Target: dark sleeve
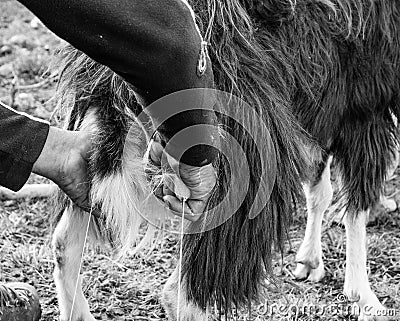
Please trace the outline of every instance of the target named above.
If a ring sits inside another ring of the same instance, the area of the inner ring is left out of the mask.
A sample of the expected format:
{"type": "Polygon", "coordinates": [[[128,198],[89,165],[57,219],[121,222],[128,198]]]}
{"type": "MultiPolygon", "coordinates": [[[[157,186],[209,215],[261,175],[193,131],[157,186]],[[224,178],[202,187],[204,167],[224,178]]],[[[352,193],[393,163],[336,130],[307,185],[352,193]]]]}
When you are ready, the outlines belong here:
{"type": "Polygon", "coordinates": [[[46,141],[49,129],[49,125],[40,121],[36,121],[26,116],[17,113],[12,110],[0,105],[0,185],[15,191],[19,190],[26,182],[31,172],[33,165],[39,156],[46,141]]]}
{"type": "MultiPolygon", "coordinates": [[[[95,60],[109,67],[133,85],[144,100],[144,105],[149,105],[161,97],[180,90],[192,88],[211,88],[213,84],[213,75],[210,61],[207,56],[208,67],[203,75],[196,73],[202,47],[201,38],[189,9],[182,0],[26,0],[18,0],[42,20],[49,29],[95,60]]],[[[148,113],[166,141],[183,127],[199,123],[215,124],[216,120],[215,114],[209,111],[203,112],[187,111],[171,118],[161,124],[157,121],[164,117],[157,110],[148,113]]],[[[185,153],[183,161],[192,165],[198,165],[211,162],[216,156],[215,149],[202,146],[200,149],[192,148],[189,153],[185,153]],[[198,155],[201,151],[203,157],[199,160],[198,155]]],[[[201,133],[200,140],[215,145],[216,129],[201,133]]]]}

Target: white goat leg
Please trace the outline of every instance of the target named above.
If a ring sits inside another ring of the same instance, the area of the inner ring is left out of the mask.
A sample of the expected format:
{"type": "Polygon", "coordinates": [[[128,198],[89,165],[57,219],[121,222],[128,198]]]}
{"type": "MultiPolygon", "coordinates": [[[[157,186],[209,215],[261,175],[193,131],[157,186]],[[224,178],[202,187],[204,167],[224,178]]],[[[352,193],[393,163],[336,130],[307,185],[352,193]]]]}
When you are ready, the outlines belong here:
{"type": "Polygon", "coordinates": [[[367,272],[366,224],[368,219],[369,211],[363,211],[358,213],[358,215],[354,217],[345,216],[344,221],[346,229],[346,238],[347,242],[346,249],[346,271],[344,288],[344,292],[351,302],[356,302],[360,310],[359,320],[365,321],[380,320],[378,321],[388,320],[388,318],[377,316],[385,310],[385,309],[371,289],[369,284],[367,272]]]}
{"type": "Polygon", "coordinates": [[[321,229],[324,212],[326,211],[330,204],[333,196],[333,192],[330,180],[330,168],[331,158],[329,158],[320,178],[316,185],[311,183],[303,185],[306,197],[308,215],[305,236],[296,256],[297,265],[294,274],[297,279],[303,279],[307,278],[309,281],[316,282],[320,281],[324,276],[324,265],[322,257],[321,234],[321,229]]]}
{"type": "Polygon", "coordinates": [[[69,207],[64,213],[54,232],[53,239],[53,248],[55,259],[55,264],[54,277],[57,289],[60,309],[60,321],[94,321],[94,317],[90,313],[88,304],[83,294],[81,286],[81,278],[79,275],[79,283],[77,288],[73,311],[71,320],[70,319],[71,311],[80,264],[88,219],[89,215],[82,212],[74,208],[69,207]]]}
{"type": "Polygon", "coordinates": [[[187,294],[185,282],[181,282],[180,314],[179,320],[177,320],[178,289],[178,269],[177,267],[173,273],[167,281],[164,287],[162,297],[162,303],[165,309],[167,314],[170,321],[208,321],[208,313],[197,306],[193,302],[188,302],[187,298],[187,294]]]}

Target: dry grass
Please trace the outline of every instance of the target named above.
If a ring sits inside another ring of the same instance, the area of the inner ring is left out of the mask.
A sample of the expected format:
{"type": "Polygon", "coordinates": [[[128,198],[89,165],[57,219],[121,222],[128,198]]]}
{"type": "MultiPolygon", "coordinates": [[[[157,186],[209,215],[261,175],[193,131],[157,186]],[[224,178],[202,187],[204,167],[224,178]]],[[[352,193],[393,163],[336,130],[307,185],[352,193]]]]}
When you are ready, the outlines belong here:
{"type": "MultiPolygon", "coordinates": [[[[166,233],[162,244],[147,255],[129,256],[122,261],[117,262],[112,259],[112,253],[90,248],[86,250],[82,270],[84,277],[84,291],[94,315],[98,320],[157,320],[166,319],[159,300],[161,288],[176,265],[177,241],[175,236],[166,233]]],[[[304,233],[305,219],[304,210],[296,217],[291,233],[291,243],[282,261],[278,254],[275,259],[277,282],[268,292],[264,302],[252,310],[252,319],[266,320],[272,304],[281,305],[287,309],[281,311],[282,315],[275,314],[270,320],[356,320],[348,314],[348,304],[341,305],[339,300],[344,281],[345,243],[343,226],[330,221],[325,226],[323,236],[323,250],[327,273],[322,283],[314,284],[294,280],[291,271],[295,267],[294,258],[304,233]],[[322,316],[315,312],[308,315],[300,310],[298,315],[293,314],[295,307],[318,307],[336,303],[343,311],[339,316],[327,313],[322,316]]],[[[55,288],[52,278],[53,262],[50,249],[52,207],[49,201],[36,199],[29,202],[6,201],[0,203],[0,255],[1,259],[0,282],[15,281],[27,282],[35,286],[40,293],[43,310],[43,320],[55,320],[58,314],[55,288]]],[[[0,57],[0,98],[7,103],[11,103],[13,86],[22,86],[14,94],[14,106],[43,118],[49,118],[54,103],[43,105],[53,94],[54,82],[45,71],[52,50],[60,41],[44,28],[34,29],[29,25],[33,16],[14,1],[0,0],[0,50],[13,35],[24,34],[29,43],[13,44],[10,52],[0,57]],[[24,107],[24,99],[28,101],[30,108],[24,107]],[[23,88],[39,82],[39,86],[23,88]]],[[[368,228],[369,244],[369,268],[371,286],[380,299],[387,307],[400,309],[400,232],[400,216],[398,211],[388,214],[378,208],[368,228]]],[[[393,195],[400,184],[400,176],[396,176],[386,187],[386,194],[393,195]]],[[[247,314],[241,312],[240,319],[249,319],[247,314]]],[[[39,177],[32,177],[32,181],[41,181],[39,177]]]]}
{"type": "MultiPolygon", "coordinates": [[[[84,291],[94,315],[98,320],[157,320],[165,318],[159,299],[162,286],[175,267],[177,248],[177,237],[166,234],[161,245],[151,252],[129,257],[121,261],[113,261],[111,252],[88,247],[85,253],[82,271],[84,276],[84,291]]],[[[270,311],[271,305],[276,304],[289,310],[276,315],[270,320],[284,320],[283,315],[289,313],[292,317],[286,320],[356,320],[348,315],[348,303],[342,305],[339,299],[343,289],[345,252],[344,231],[340,225],[334,223],[330,226],[325,226],[323,250],[326,267],[326,276],[322,283],[314,284],[294,280],[291,271],[295,266],[294,261],[295,251],[299,246],[303,236],[305,223],[304,215],[300,215],[292,229],[292,249],[285,253],[283,262],[276,256],[276,266],[277,284],[270,289],[263,303],[253,309],[252,317],[263,321],[270,311]],[[343,315],[308,315],[300,310],[298,316],[293,315],[294,305],[301,309],[307,307],[316,308],[336,303],[343,311],[343,315]]],[[[39,291],[44,312],[43,320],[54,320],[57,316],[57,303],[54,284],[52,278],[53,263],[50,248],[51,229],[48,224],[51,220],[52,206],[48,200],[33,200],[29,202],[8,201],[0,203],[0,254],[2,261],[0,272],[0,281],[23,281],[34,285],[39,291]]],[[[400,237],[398,232],[400,224],[400,215],[396,212],[389,215],[384,213],[378,216],[377,222],[370,224],[368,229],[369,239],[369,264],[371,285],[378,297],[387,307],[400,309],[399,289],[400,279],[400,237]]],[[[239,318],[247,321],[248,315],[243,312],[239,318]]]]}

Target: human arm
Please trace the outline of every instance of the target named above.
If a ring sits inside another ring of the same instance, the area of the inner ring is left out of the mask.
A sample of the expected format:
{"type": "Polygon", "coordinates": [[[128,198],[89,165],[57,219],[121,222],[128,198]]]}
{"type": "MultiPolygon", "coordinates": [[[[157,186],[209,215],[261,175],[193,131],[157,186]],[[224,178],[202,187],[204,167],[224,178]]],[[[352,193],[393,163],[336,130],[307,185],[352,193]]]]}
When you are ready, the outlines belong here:
{"type": "MultiPolygon", "coordinates": [[[[172,158],[181,162],[186,173],[191,173],[183,183],[190,185],[190,199],[188,203],[198,204],[192,208],[195,213],[201,212],[208,197],[199,194],[194,186],[200,176],[194,174],[198,171],[203,173],[205,168],[211,179],[207,180],[209,187],[215,185],[215,176],[211,163],[217,158],[217,149],[219,137],[216,117],[212,109],[215,101],[211,91],[192,91],[190,95],[179,96],[177,104],[153,104],[167,95],[187,89],[198,88],[213,88],[214,84],[211,62],[206,52],[191,12],[183,0],[72,0],[68,1],[52,0],[19,0],[44,22],[52,31],[95,60],[109,67],[134,86],[155,126],[161,139],[167,146],[167,151],[172,158]],[[187,135],[192,142],[202,142],[186,151],[184,142],[172,139],[182,130],[199,124],[208,125],[194,135],[187,135]],[[198,72],[199,59],[205,59],[206,67],[203,73],[198,72]]],[[[173,207],[179,200],[167,188],[164,201],[173,207]]],[[[204,192],[202,187],[199,192],[204,192]]]]}
{"type": "MultiPolygon", "coordinates": [[[[143,104],[147,106],[164,96],[181,90],[192,88],[213,88],[213,76],[210,59],[205,55],[207,67],[203,75],[199,75],[197,69],[202,48],[202,39],[188,6],[181,0],[120,0],[116,1],[102,0],[71,0],[67,1],[53,0],[18,0],[42,20],[49,29],[95,60],[107,66],[124,78],[134,87],[140,96],[143,104]]],[[[176,106],[173,113],[167,108],[158,108],[146,109],[163,140],[167,142],[181,129],[197,124],[216,124],[216,117],[212,110],[214,101],[211,99],[205,102],[206,111],[192,110],[183,112],[185,104],[176,106]]],[[[204,165],[212,162],[217,154],[214,148],[203,146],[194,147],[184,155],[183,161],[191,165],[204,165]]],[[[199,133],[198,140],[210,145],[218,145],[217,129],[212,129],[199,133]]],[[[176,158],[182,153],[182,149],[178,143],[170,153],[176,158]]],[[[200,91],[197,101],[204,101],[200,91]]]]}
{"type": "Polygon", "coordinates": [[[1,104],[0,107],[0,185],[15,191],[19,190],[26,182],[32,170],[33,164],[39,156],[46,141],[49,129],[49,124],[35,120],[23,114],[17,113],[11,109],[1,104]]]}
{"type": "Polygon", "coordinates": [[[0,104],[0,185],[15,191],[19,190],[26,182],[32,171],[53,181],[78,205],[87,210],[89,206],[88,197],[89,188],[87,178],[86,167],[91,144],[89,134],[82,132],[70,132],[51,127],[46,123],[22,113],[18,113],[4,105],[0,104]]]}

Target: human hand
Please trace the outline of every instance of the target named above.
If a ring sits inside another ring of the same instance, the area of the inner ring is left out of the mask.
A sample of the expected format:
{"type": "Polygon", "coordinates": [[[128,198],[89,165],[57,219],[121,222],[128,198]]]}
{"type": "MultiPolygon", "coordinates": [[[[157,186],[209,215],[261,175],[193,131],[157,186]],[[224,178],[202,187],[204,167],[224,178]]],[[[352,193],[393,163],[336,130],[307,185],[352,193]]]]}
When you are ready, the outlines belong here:
{"type": "Polygon", "coordinates": [[[90,154],[91,146],[91,137],[89,133],[68,131],[50,127],[49,133],[43,150],[33,167],[33,172],[50,179],[58,185],[62,191],[66,193],[74,203],[86,211],[90,212],[99,217],[98,211],[91,211],[89,199],[89,184],[87,176],[87,162],[90,154]]]}
{"type": "Polygon", "coordinates": [[[182,216],[182,200],[186,199],[184,210],[185,218],[191,221],[197,221],[201,216],[205,209],[212,191],[216,183],[216,176],[214,167],[210,164],[200,167],[192,166],[180,163],[165,152],[163,147],[159,142],[152,140],[149,145],[149,157],[154,165],[163,170],[163,184],[159,191],[162,195],[158,195],[165,203],[172,212],[174,214],[182,216]],[[162,164],[163,154],[167,161],[166,164],[162,164]],[[167,165],[166,168],[161,168],[162,165],[167,165]]]}

